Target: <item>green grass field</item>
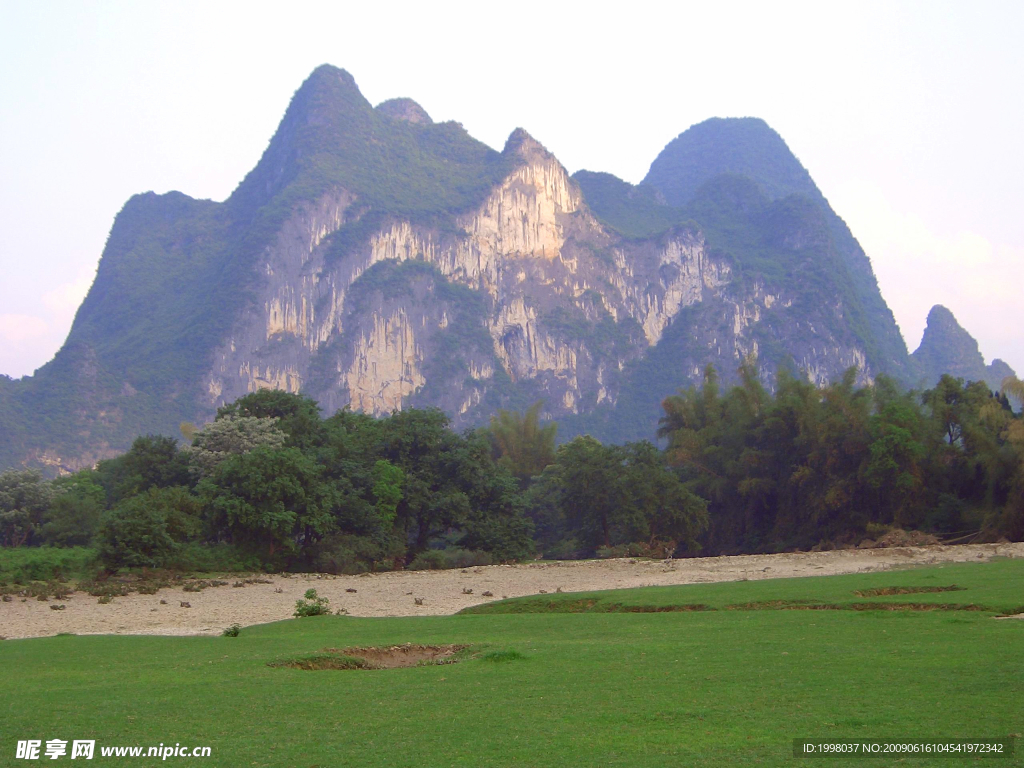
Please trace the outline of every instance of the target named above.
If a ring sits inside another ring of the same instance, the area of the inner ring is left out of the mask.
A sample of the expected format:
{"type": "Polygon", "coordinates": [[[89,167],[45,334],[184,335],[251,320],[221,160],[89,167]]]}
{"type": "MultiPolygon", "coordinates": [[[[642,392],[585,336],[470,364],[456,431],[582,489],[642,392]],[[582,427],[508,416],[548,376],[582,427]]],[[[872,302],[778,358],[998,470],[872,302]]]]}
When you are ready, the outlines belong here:
{"type": "MultiPolygon", "coordinates": [[[[993,619],[1024,604],[1024,561],[1000,561],[861,575],[643,589],[509,600],[454,617],[375,619],[316,617],[246,628],[235,638],[63,637],[0,642],[0,765],[33,764],[15,757],[16,742],[23,739],[97,739],[96,765],[153,765],[160,759],[100,757],[99,746],[175,744],[212,747],[212,758],[168,758],[166,762],[227,766],[635,766],[826,765],[836,760],[792,757],[793,738],[1000,738],[1024,734],[1024,621],[993,619]],[[476,656],[457,664],[385,670],[308,671],[267,665],[331,649],[408,643],[471,645],[476,656]],[[863,609],[859,603],[912,605],[894,610],[863,609]],[[827,610],[784,610],[793,606],[829,606],[827,610]],[[904,593],[872,596],[869,590],[892,591],[894,586],[904,593]],[[704,610],[664,610],[664,606],[698,606],[704,610]],[[956,591],[908,591],[957,585],[956,591]]],[[[974,765],[975,759],[904,758],[902,765],[974,765]]],[[[893,765],[897,760],[874,758],[838,764],[893,765]]],[[[1020,743],[1015,756],[994,765],[1024,765],[1020,743]]]]}

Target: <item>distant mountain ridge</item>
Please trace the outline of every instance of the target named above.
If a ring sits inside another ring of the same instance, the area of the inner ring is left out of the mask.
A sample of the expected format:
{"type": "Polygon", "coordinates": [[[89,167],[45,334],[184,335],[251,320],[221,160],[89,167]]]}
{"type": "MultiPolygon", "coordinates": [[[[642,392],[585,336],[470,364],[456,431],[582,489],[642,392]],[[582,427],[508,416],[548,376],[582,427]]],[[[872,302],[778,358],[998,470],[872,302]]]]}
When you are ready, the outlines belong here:
{"type": "Polygon", "coordinates": [[[562,437],[586,431],[606,440],[653,438],[663,397],[699,380],[705,365],[714,364],[728,383],[742,360],[754,355],[766,383],[784,369],[823,384],[853,365],[864,382],[884,373],[912,385],[918,375],[862,250],[779,136],[759,119],[710,120],[684,132],[661,152],[644,182],[634,187],[608,174],[580,172],[572,177],[540,143],[518,128],[500,153],[475,140],[458,123],[437,123],[412,99],[391,99],[373,108],[346,71],[323,65],[300,86],[260,161],[224,203],[196,200],[179,193],[135,195],[116,217],[96,278],[62,350],[31,379],[0,379],[0,466],[81,467],[122,451],[138,433],[176,434],[179,422],[209,420],[217,407],[257,388],[276,388],[309,394],[330,411],[347,406],[380,414],[409,405],[442,407],[459,426],[484,423],[497,408],[520,408],[543,398],[545,416],[560,419],[562,437]]]}

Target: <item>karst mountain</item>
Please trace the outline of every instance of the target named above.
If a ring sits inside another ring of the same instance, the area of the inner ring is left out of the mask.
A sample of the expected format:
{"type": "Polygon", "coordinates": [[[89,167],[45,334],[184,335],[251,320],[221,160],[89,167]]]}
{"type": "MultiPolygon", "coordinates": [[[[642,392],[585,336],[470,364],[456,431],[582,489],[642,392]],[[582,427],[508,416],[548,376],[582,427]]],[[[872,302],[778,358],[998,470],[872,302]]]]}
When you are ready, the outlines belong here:
{"type": "Polygon", "coordinates": [[[604,173],[581,171],[572,176],[544,146],[522,129],[515,129],[500,152],[472,138],[457,122],[436,123],[411,99],[392,99],[373,108],[346,71],[325,65],[314,71],[296,93],[260,161],[225,202],[196,200],[178,192],[134,195],[113,222],[96,277],[61,351],[32,377],[0,380],[0,465],[77,469],[121,452],[141,433],[177,434],[180,422],[204,423],[224,404],[256,389],[275,388],[310,395],[328,412],[347,407],[377,414],[412,406],[439,406],[461,427],[485,423],[498,408],[519,409],[542,399],[544,416],[559,420],[562,438],[586,431],[604,440],[653,439],[663,397],[700,380],[709,364],[729,383],[748,358],[768,385],[782,369],[824,385],[853,366],[864,383],[884,373],[911,387],[946,371],[978,377],[986,367],[964,331],[951,342],[937,337],[949,319],[934,309],[922,349],[911,358],[862,249],[779,135],[759,119],[712,119],[692,127],[667,144],[637,187],[604,173]]]}

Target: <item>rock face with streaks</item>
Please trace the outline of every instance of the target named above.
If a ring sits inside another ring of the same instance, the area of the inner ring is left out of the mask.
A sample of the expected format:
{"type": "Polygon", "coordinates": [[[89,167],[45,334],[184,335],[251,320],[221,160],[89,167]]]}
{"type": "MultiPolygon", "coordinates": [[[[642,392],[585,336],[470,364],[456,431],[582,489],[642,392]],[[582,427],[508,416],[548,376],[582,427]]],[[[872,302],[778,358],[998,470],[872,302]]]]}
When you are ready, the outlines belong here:
{"type": "Polygon", "coordinates": [[[616,399],[621,370],[657,342],[680,309],[720,294],[731,278],[727,262],[709,259],[700,232],[684,228],[652,241],[627,242],[602,226],[583,204],[580,190],[557,160],[523,130],[515,131],[503,152],[515,165],[478,206],[455,216],[454,232],[392,216],[382,221],[364,238],[339,254],[331,237],[360,214],[356,197],[340,187],[296,208],[260,259],[257,298],[218,349],[204,389],[213,408],[264,386],[310,393],[329,409],[346,406],[379,414],[402,408],[405,402],[439,405],[467,424],[485,418],[491,390],[516,385],[546,399],[550,414],[576,413],[616,399]]]}
{"type": "Polygon", "coordinates": [[[82,466],[125,449],[137,433],[174,434],[180,421],[203,422],[240,395],[267,387],[309,394],[329,413],[344,406],[380,415],[411,406],[440,406],[459,427],[485,423],[497,408],[519,408],[543,398],[545,415],[562,421],[562,437],[586,430],[604,439],[653,438],[662,398],[698,380],[709,363],[729,382],[748,358],[768,385],[783,368],[822,385],[854,366],[861,381],[908,370],[909,360],[865,258],[798,163],[759,127],[743,124],[738,141],[749,154],[751,127],[785,171],[778,180],[728,149],[736,125],[726,122],[673,141],[638,188],[603,174],[569,174],[553,155],[522,129],[514,130],[500,153],[473,140],[458,123],[436,123],[411,99],[393,99],[373,108],[343,69],[319,67],[296,93],[261,161],[224,203],[149,193],[132,198],[117,217],[93,286],[63,350],[31,380],[0,380],[0,423],[9,435],[0,463],[82,466]]]}

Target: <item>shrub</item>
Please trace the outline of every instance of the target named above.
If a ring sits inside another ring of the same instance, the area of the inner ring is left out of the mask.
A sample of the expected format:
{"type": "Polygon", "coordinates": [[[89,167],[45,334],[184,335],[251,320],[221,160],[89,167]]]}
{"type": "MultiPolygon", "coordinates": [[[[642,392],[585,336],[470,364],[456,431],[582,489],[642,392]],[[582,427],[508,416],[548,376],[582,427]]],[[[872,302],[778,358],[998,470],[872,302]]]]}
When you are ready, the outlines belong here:
{"type": "Polygon", "coordinates": [[[442,551],[448,564],[447,568],[461,568],[491,565],[493,562],[493,556],[488,552],[477,550],[471,550],[455,548],[443,550],[442,551]]]}
{"type": "Polygon", "coordinates": [[[259,557],[232,544],[222,543],[212,544],[193,542],[178,546],[171,556],[166,559],[165,566],[180,571],[202,572],[206,573],[222,571],[231,572],[260,571],[261,562],[259,557]]]}
{"type": "Polygon", "coordinates": [[[442,550],[428,550],[418,554],[408,566],[408,570],[440,570],[448,568],[448,562],[442,550]]]}
{"type": "Polygon", "coordinates": [[[583,548],[579,541],[576,538],[562,539],[544,550],[543,555],[544,559],[553,560],[573,560],[578,559],[582,556],[583,548]]]}
{"type": "Polygon", "coordinates": [[[336,534],[327,537],[310,548],[311,562],[316,572],[351,575],[371,571],[375,572],[391,570],[396,560],[401,561],[405,548],[401,540],[396,536],[381,536],[375,537],[344,534],[336,534]]]}
{"type": "Polygon", "coordinates": [[[419,554],[408,566],[408,570],[440,570],[490,565],[494,562],[490,553],[477,550],[470,550],[455,548],[441,550],[428,550],[419,554]]]}
{"type": "Polygon", "coordinates": [[[94,567],[97,554],[94,549],[82,547],[58,548],[45,546],[38,547],[0,548],[0,580],[21,583],[29,581],[45,581],[80,576],[94,567]]]}
{"type": "Polygon", "coordinates": [[[127,500],[112,511],[103,522],[99,537],[101,559],[112,568],[129,567],[152,567],[162,565],[175,548],[175,544],[168,533],[165,513],[151,506],[145,496],[141,495],[127,500]]]}
{"type": "Polygon", "coordinates": [[[222,636],[227,637],[238,637],[240,633],[241,627],[239,623],[235,623],[228,627],[222,632],[222,636]]]}
{"type": "Polygon", "coordinates": [[[595,553],[597,557],[602,559],[632,557],[630,558],[644,558],[663,559],[671,557],[677,548],[677,543],[673,541],[656,541],[652,544],[645,542],[637,542],[607,547],[598,547],[595,553]]]}
{"type": "Polygon", "coordinates": [[[296,602],[296,608],[293,614],[295,618],[323,615],[330,615],[329,600],[325,597],[320,597],[315,589],[310,589],[305,592],[304,599],[296,602]]]}

